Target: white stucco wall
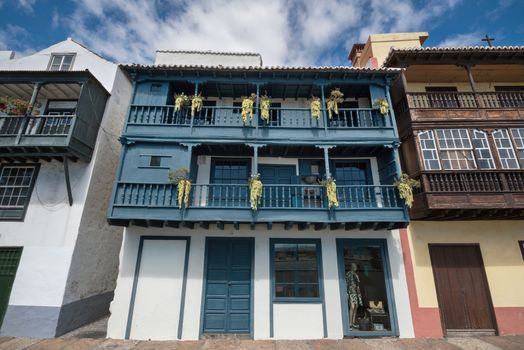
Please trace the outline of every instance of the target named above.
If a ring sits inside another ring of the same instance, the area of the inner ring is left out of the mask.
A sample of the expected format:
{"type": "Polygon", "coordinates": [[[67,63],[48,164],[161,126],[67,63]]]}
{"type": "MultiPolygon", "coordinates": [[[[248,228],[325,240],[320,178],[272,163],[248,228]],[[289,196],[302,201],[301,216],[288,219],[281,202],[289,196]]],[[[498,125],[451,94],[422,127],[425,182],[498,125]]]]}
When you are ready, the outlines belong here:
{"type": "MultiPolygon", "coordinates": [[[[254,278],[254,307],[253,311],[255,339],[270,339],[270,276],[269,257],[270,251],[269,238],[320,238],[322,247],[327,331],[328,338],[339,339],[343,337],[342,315],[337,265],[336,238],[382,238],[387,240],[397,318],[401,337],[414,337],[401,248],[398,231],[346,231],[338,230],[310,231],[286,230],[280,225],[274,225],[270,232],[260,227],[253,231],[246,225],[241,225],[239,230],[234,230],[232,226],[226,225],[225,230],[205,230],[199,229],[191,230],[163,228],[141,228],[133,226],[126,228],[120,258],[120,271],[108,326],[108,338],[123,338],[125,334],[140,235],[171,236],[191,236],[182,339],[189,340],[199,338],[203,283],[205,244],[206,237],[218,236],[225,237],[255,237],[254,278]]],[[[322,311],[317,305],[307,305],[303,308],[290,304],[275,304],[274,315],[274,338],[323,338],[322,311]],[[289,321],[301,319],[301,328],[283,321],[289,321]],[[276,316],[285,314],[285,319],[275,320],[276,316]]]]}
{"type": "Polygon", "coordinates": [[[17,58],[10,60],[4,60],[0,61],[0,70],[47,70],[52,54],[69,53],[76,53],[73,64],[70,70],[75,71],[88,70],[99,80],[106,90],[110,92],[113,87],[114,78],[117,70],[117,65],[95,54],[73,40],[69,38],[68,39],[25,57],[17,58]]]}
{"type": "MultiPolygon", "coordinates": [[[[122,228],[107,226],[105,215],[120,150],[118,139],[129,100],[131,84],[116,65],[98,56],[72,40],[68,39],[26,57],[0,62],[0,70],[46,70],[52,53],[77,53],[72,70],[89,70],[112,95],[108,100],[91,162],[69,162],[69,167],[73,201],[72,207],[68,202],[63,163],[54,160],[50,162],[40,160],[40,168],[25,217],[23,221],[0,221],[0,246],[24,247],[9,301],[9,305],[59,307],[63,304],[114,289],[118,262],[117,258],[121,243],[122,228]]],[[[46,101],[40,100],[44,107],[46,101]]]]}
{"type": "Polygon", "coordinates": [[[91,162],[92,168],[91,178],[83,210],[76,244],[69,274],[64,300],[64,304],[91,296],[114,290],[118,271],[118,254],[121,244],[123,229],[117,226],[111,226],[107,223],[106,215],[119,158],[121,145],[117,138],[121,131],[131,94],[132,85],[122,71],[118,69],[115,79],[114,87],[111,93],[97,137],[97,141],[91,162]]]}
{"type": "Polygon", "coordinates": [[[260,54],[242,54],[220,53],[208,51],[195,52],[193,51],[178,51],[158,50],[156,53],[155,64],[160,65],[191,65],[218,66],[216,65],[239,67],[257,67],[262,66],[262,58],[260,54]]]}

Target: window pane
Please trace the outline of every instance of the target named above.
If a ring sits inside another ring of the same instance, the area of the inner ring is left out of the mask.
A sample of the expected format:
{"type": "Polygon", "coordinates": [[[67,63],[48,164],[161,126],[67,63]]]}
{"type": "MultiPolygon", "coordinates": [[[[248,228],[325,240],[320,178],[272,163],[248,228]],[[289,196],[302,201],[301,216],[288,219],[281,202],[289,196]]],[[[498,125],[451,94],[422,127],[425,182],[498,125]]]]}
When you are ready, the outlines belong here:
{"type": "Polygon", "coordinates": [[[304,297],[319,297],[319,278],[317,256],[317,243],[276,243],[273,245],[274,259],[273,264],[274,268],[275,288],[274,293],[275,297],[295,297],[299,298],[304,297]]]}
{"type": "Polygon", "coordinates": [[[35,166],[25,166],[15,167],[5,166],[1,169],[0,176],[0,206],[4,209],[24,209],[29,200],[30,189],[35,171],[35,166]]]}
{"type": "Polygon", "coordinates": [[[472,138],[472,142],[477,159],[479,163],[479,169],[494,169],[495,167],[494,161],[491,152],[486,133],[482,131],[478,130],[472,130],[471,132],[472,138]]]}
{"type": "Polygon", "coordinates": [[[439,170],[440,168],[438,153],[435,144],[434,140],[433,131],[429,130],[418,133],[420,134],[418,135],[423,158],[424,162],[424,166],[425,170],[439,170]]]}
{"type": "Polygon", "coordinates": [[[161,166],[161,157],[159,156],[151,156],[150,160],[150,164],[148,164],[152,167],[157,167],[161,166]]]}
{"type": "Polygon", "coordinates": [[[517,129],[511,129],[511,134],[513,138],[517,150],[517,154],[520,161],[521,167],[523,167],[524,165],[524,128],[519,128],[517,129]]]}
{"type": "Polygon", "coordinates": [[[500,129],[493,132],[493,136],[502,165],[503,169],[518,169],[519,165],[513,148],[510,141],[508,131],[505,129],[500,129]]]}
{"type": "Polygon", "coordinates": [[[468,129],[438,129],[436,131],[438,142],[440,149],[440,157],[442,161],[442,168],[448,170],[464,170],[475,169],[477,168],[473,152],[472,144],[469,138],[468,129]]]}

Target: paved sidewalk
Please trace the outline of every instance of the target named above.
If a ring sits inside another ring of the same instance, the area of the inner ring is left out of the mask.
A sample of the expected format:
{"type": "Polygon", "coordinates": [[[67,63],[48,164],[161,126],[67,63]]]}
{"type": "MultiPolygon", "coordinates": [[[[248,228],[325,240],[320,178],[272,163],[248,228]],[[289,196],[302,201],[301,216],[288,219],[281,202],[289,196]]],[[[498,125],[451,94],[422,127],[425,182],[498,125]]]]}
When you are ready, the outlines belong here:
{"type": "Polygon", "coordinates": [[[452,338],[444,339],[403,339],[391,338],[369,339],[322,340],[300,341],[272,341],[232,340],[172,341],[140,341],[105,339],[79,338],[35,339],[22,338],[0,337],[0,349],[19,350],[61,350],[65,349],[84,350],[92,349],[101,350],[170,350],[174,349],[181,350],[225,350],[229,349],[252,350],[333,350],[366,350],[370,349],[391,350],[411,349],[468,350],[496,350],[500,349],[517,350],[524,350],[524,336],[506,336],[504,337],[452,338]]]}

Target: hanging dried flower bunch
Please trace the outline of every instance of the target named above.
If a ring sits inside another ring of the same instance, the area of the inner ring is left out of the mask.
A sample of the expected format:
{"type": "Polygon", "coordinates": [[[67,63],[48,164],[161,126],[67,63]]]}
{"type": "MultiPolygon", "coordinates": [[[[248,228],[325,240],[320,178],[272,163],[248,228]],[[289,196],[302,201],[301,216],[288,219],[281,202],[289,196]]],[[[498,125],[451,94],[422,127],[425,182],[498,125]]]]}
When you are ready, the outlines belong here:
{"type": "Polygon", "coordinates": [[[182,204],[184,204],[184,208],[189,208],[189,197],[192,183],[189,179],[189,169],[183,167],[176,170],[172,170],[168,172],[168,177],[171,183],[177,185],[177,194],[179,209],[182,209],[182,204]]]}
{"type": "Polygon", "coordinates": [[[252,211],[253,210],[257,210],[259,204],[262,196],[263,185],[260,179],[260,174],[251,175],[251,176],[249,180],[250,198],[250,203],[252,211]]]}
{"type": "Polygon", "coordinates": [[[384,115],[388,114],[389,110],[389,105],[386,99],[384,98],[380,98],[373,104],[378,108],[379,108],[381,114],[384,115]]]}
{"type": "Polygon", "coordinates": [[[248,97],[242,100],[242,109],[241,114],[244,125],[246,125],[248,116],[248,114],[251,121],[253,118],[253,109],[254,103],[256,100],[256,94],[253,93],[248,97]]]}
{"type": "Polygon", "coordinates": [[[327,106],[328,113],[330,120],[332,117],[332,113],[339,115],[338,114],[338,104],[343,102],[343,99],[344,95],[340,90],[339,88],[334,88],[330,93],[330,95],[326,102],[327,106]]]}
{"type": "Polygon", "coordinates": [[[325,180],[321,182],[321,185],[325,187],[326,189],[328,201],[328,208],[330,209],[333,207],[339,207],[339,203],[338,201],[336,187],[336,180],[330,177],[325,180]]]}
{"type": "Polygon", "coordinates": [[[191,116],[194,117],[195,113],[195,111],[199,113],[202,109],[203,105],[203,101],[200,93],[196,96],[192,96],[191,103],[191,116]]]}
{"type": "Polygon", "coordinates": [[[183,92],[180,94],[175,94],[175,107],[174,111],[177,112],[179,111],[185,106],[189,99],[187,95],[186,96],[183,92]]]}
{"type": "Polygon", "coordinates": [[[261,119],[268,123],[270,118],[270,106],[271,102],[269,97],[265,93],[260,99],[260,103],[261,119]]]}
{"type": "Polygon", "coordinates": [[[321,112],[321,102],[319,98],[313,96],[311,101],[310,104],[311,116],[316,119],[318,120],[320,118],[321,112]]]}
{"type": "Polygon", "coordinates": [[[414,200],[413,193],[413,189],[421,187],[420,181],[410,178],[407,174],[403,173],[400,177],[394,184],[397,188],[399,192],[400,197],[405,201],[406,206],[411,208],[414,200]]]}
{"type": "Polygon", "coordinates": [[[25,114],[30,106],[29,102],[22,99],[6,96],[2,96],[4,97],[0,97],[0,112],[10,115],[25,115],[25,114]]]}

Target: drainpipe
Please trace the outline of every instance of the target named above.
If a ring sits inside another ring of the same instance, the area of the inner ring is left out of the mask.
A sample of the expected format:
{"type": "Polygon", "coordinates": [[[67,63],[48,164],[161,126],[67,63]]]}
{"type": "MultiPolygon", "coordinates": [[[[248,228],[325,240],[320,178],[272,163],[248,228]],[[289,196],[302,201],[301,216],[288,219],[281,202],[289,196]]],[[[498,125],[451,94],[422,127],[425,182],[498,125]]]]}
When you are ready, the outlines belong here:
{"type": "Polygon", "coordinates": [[[64,172],[66,183],[67,192],[69,204],[71,207],[73,203],[72,191],[70,181],[70,177],[68,163],[68,159],[65,155],[63,158],[64,172]]]}
{"type": "Polygon", "coordinates": [[[325,168],[326,178],[330,178],[331,176],[329,162],[329,156],[328,152],[330,147],[328,146],[323,146],[324,156],[325,168]]]}

